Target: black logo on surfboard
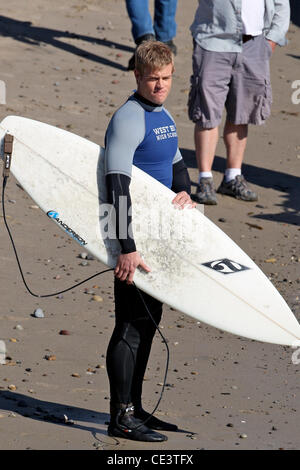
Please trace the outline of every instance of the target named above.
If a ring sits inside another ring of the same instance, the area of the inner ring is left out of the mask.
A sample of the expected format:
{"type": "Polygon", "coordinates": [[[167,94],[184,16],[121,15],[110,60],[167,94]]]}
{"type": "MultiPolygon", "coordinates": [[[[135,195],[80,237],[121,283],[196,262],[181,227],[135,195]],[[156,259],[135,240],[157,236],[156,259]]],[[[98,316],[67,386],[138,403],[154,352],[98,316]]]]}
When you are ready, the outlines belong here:
{"type": "Polygon", "coordinates": [[[231,274],[244,271],[249,269],[251,269],[239,263],[226,258],[223,259],[215,260],[210,262],[204,263],[203,264],[203,265],[208,267],[223,274],[231,274]]]}

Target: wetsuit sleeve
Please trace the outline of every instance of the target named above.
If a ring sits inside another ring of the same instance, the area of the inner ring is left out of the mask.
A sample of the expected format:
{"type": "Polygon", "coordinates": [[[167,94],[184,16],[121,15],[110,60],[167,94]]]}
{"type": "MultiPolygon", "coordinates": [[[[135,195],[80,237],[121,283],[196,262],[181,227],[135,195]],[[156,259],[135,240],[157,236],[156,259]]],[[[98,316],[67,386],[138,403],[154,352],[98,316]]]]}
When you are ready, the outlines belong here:
{"type": "Polygon", "coordinates": [[[182,158],[180,160],[175,163],[173,163],[173,176],[172,185],[171,189],[175,192],[178,193],[182,191],[186,191],[189,194],[191,194],[191,184],[187,168],[182,158]]]}
{"type": "Polygon", "coordinates": [[[124,254],[130,253],[136,251],[136,246],[134,241],[131,227],[132,222],[131,209],[131,199],[129,189],[131,179],[125,175],[117,173],[117,174],[109,173],[106,178],[108,202],[114,206],[116,218],[116,235],[121,246],[121,253],[124,254]]]}
{"type": "Polygon", "coordinates": [[[180,151],[178,147],[175,155],[173,159],[173,165],[182,159],[182,156],[180,151]]]}
{"type": "Polygon", "coordinates": [[[135,103],[134,101],[128,101],[115,113],[110,122],[105,137],[105,175],[112,173],[119,173],[131,177],[133,160],[136,149],[143,140],[145,135],[145,117],[143,108],[135,103]]]}
{"type": "MultiPolygon", "coordinates": [[[[177,151],[174,157],[173,162],[173,174],[172,185],[171,189],[175,192],[178,193],[185,190],[188,194],[191,194],[191,185],[189,176],[188,171],[185,165],[179,148],[177,148],[177,151]]],[[[169,116],[173,121],[175,126],[175,123],[170,113],[166,110],[165,110],[169,116]]]]}
{"type": "Polygon", "coordinates": [[[144,138],[145,132],[145,122],[144,111],[141,106],[132,101],[127,101],[114,115],[109,124],[105,138],[105,170],[107,190],[108,202],[114,206],[116,218],[116,234],[121,246],[121,252],[124,254],[136,251],[136,248],[132,232],[131,200],[129,188],[131,179],[132,169],[132,164],[135,151],[144,138]]]}

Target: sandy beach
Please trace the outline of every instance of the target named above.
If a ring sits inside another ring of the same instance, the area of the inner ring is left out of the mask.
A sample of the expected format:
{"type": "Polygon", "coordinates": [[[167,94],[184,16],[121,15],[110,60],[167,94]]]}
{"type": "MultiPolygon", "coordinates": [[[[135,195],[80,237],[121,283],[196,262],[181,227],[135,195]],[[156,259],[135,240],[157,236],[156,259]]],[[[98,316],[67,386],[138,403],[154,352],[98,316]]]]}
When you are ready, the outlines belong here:
{"type": "MultiPolygon", "coordinates": [[[[1,214],[0,219],[0,294],[1,298],[0,339],[6,346],[6,360],[0,366],[0,450],[152,450],[249,450],[294,450],[300,447],[299,419],[300,373],[300,351],[296,362],[292,360],[293,349],[238,337],[203,324],[165,305],[161,327],[170,347],[170,360],[166,390],[155,415],[178,425],[179,432],[167,433],[168,441],[155,445],[110,438],[106,432],[109,415],[109,386],[105,366],[106,349],[114,324],[113,273],[107,273],[65,294],[46,299],[33,298],[25,291],[1,214]],[[33,317],[36,308],[43,309],[44,318],[33,317]]],[[[0,79],[6,86],[6,104],[0,104],[0,120],[9,115],[20,115],[55,125],[103,145],[105,131],[112,114],[126,99],[135,87],[134,73],[125,71],[134,48],[124,0],[63,0],[25,2],[11,0],[0,15],[1,66],[0,79]]],[[[258,202],[246,203],[219,194],[217,206],[205,208],[205,214],[240,246],[258,265],[280,292],[296,316],[300,321],[300,250],[300,146],[299,127],[300,105],[295,98],[295,81],[300,81],[300,13],[294,8],[286,47],[276,49],[271,59],[271,75],[273,91],[272,115],[264,126],[251,127],[243,170],[246,178],[259,195],[258,202]]],[[[105,268],[98,260],[82,260],[83,249],[59,230],[42,212],[11,176],[5,194],[6,212],[27,281],[33,291],[42,294],[61,290],[105,268]]],[[[176,57],[173,88],[166,105],[176,121],[180,147],[195,190],[197,175],[193,138],[193,125],[187,116],[187,101],[192,62],[192,42],[189,30],[197,4],[196,0],[179,0],[177,16],[176,57]]],[[[155,338],[144,384],[144,404],[147,411],[152,411],[161,393],[166,361],[166,349],[158,333],[155,338]]],[[[225,165],[225,147],[220,137],[213,169],[216,186],[221,182],[225,165]]]]}

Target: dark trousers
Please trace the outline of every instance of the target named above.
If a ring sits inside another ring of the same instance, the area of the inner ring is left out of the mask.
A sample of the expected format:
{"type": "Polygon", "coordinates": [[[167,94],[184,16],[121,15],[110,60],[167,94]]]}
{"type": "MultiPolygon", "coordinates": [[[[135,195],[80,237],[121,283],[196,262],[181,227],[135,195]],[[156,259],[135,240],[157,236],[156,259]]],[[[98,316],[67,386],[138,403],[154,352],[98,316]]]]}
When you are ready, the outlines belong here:
{"type": "Polygon", "coordinates": [[[126,0],[127,9],[132,25],[132,34],[135,41],[139,38],[147,34],[151,34],[156,35],[156,39],[159,41],[166,42],[172,40],[176,35],[176,31],[177,27],[175,19],[177,6],[177,0],[155,0],[154,13],[154,23],[149,10],[149,0],[126,0]]]}

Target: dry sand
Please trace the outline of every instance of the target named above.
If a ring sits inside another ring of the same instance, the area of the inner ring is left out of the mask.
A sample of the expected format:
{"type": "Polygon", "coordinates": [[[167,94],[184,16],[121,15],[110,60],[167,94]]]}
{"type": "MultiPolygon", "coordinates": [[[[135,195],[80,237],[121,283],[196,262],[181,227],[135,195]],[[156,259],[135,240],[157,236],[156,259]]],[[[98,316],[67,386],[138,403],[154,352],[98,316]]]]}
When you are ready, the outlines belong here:
{"type": "MultiPolygon", "coordinates": [[[[300,441],[299,424],[299,365],[292,363],[292,349],[237,337],[204,325],[165,306],[162,330],[169,342],[171,356],[166,390],[156,415],[178,424],[180,432],[168,434],[168,442],[156,445],[111,439],[106,433],[109,405],[109,389],[105,366],[106,347],[114,324],[113,275],[109,273],[59,298],[39,299],[29,296],[22,284],[7,234],[1,221],[0,230],[0,254],[2,265],[0,277],[1,312],[0,321],[0,340],[5,340],[8,356],[5,365],[0,365],[0,449],[80,449],[84,450],[103,449],[113,450],[144,449],[298,449],[300,441]],[[45,311],[45,318],[33,318],[32,313],[39,306],[45,311]],[[102,302],[95,301],[84,289],[90,289],[103,298],[102,302]],[[73,425],[63,423],[64,415],[74,421],[73,425]],[[60,330],[69,330],[69,335],[60,335],[60,330]],[[45,360],[46,355],[55,356],[56,360],[45,360]]],[[[63,0],[25,2],[10,0],[0,17],[1,35],[1,64],[0,79],[6,82],[8,104],[0,106],[0,118],[15,114],[47,122],[86,137],[102,145],[106,127],[113,112],[126,98],[135,85],[133,74],[126,72],[127,63],[133,51],[129,22],[123,0],[63,0]]],[[[299,78],[299,54],[300,28],[291,23],[287,48],[277,48],[271,62],[274,99],[272,115],[265,127],[251,127],[244,168],[245,175],[259,194],[259,202],[246,204],[227,197],[220,197],[218,206],[205,209],[206,215],[231,237],[252,257],[280,291],[299,319],[299,301],[299,212],[300,154],[299,125],[300,104],[291,103],[292,83],[299,78]]],[[[6,191],[7,213],[28,282],[35,292],[46,293],[62,289],[104,267],[97,260],[90,260],[88,266],[81,266],[80,247],[66,237],[35,207],[33,202],[11,176],[6,191]]],[[[179,0],[176,69],[173,90],[166,105],[177,121],[180,145],[194,184],[197,179],[193,140],[193,127],[187,116],[186,106],[191,68],[192,42],[188,28],[192,21],[197,2],[179,0]]],[[[144,402],[147,410],[152,410],[160,394],[167,354],[160,338],[156,336],[144,386],[144,402]]],[[[221,137],[214,168],[216,184],[220,183],[225,162],[223,141],[221,137]]]]}

